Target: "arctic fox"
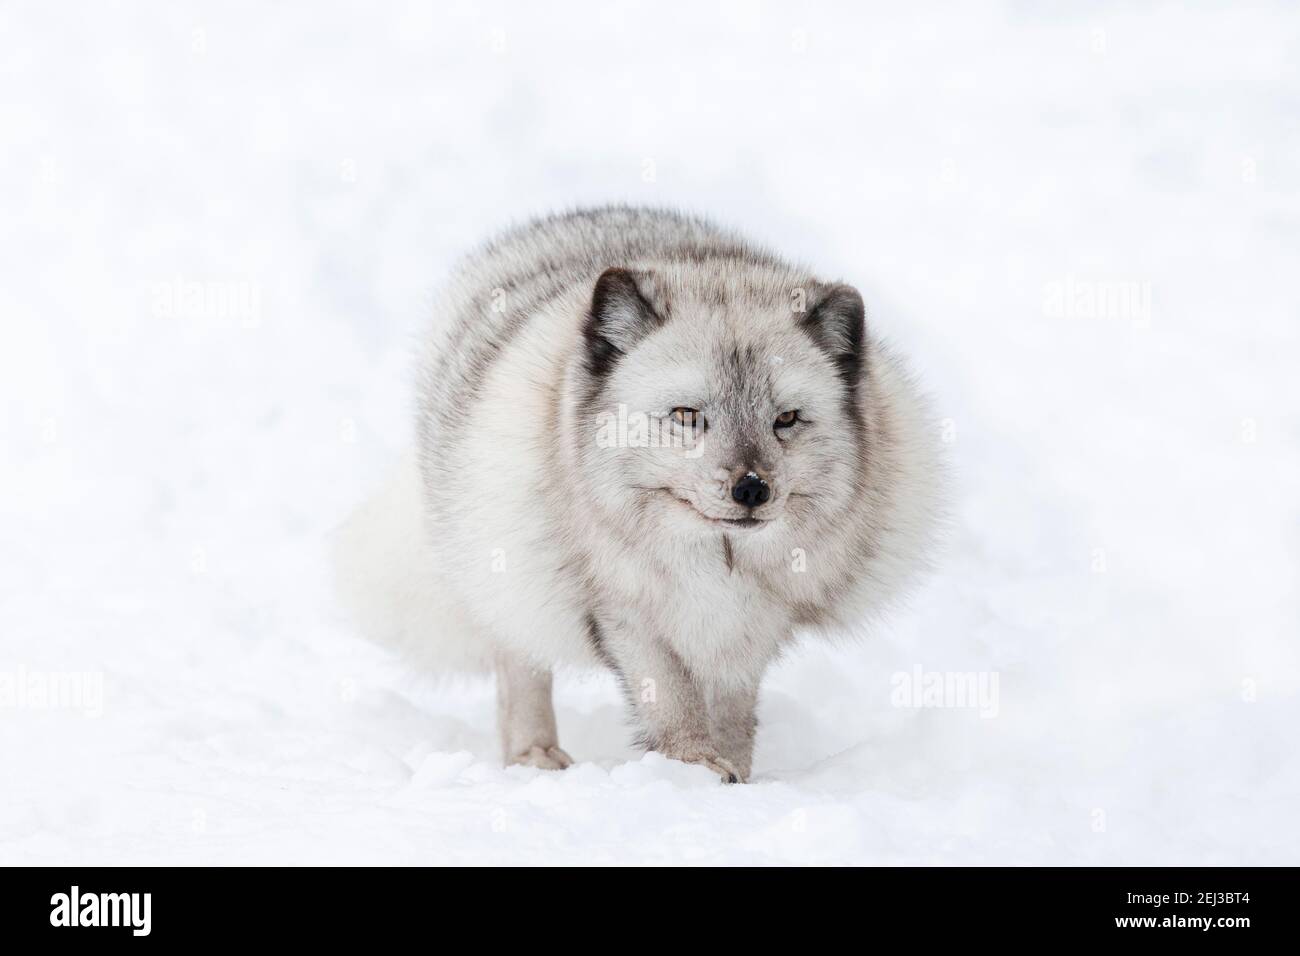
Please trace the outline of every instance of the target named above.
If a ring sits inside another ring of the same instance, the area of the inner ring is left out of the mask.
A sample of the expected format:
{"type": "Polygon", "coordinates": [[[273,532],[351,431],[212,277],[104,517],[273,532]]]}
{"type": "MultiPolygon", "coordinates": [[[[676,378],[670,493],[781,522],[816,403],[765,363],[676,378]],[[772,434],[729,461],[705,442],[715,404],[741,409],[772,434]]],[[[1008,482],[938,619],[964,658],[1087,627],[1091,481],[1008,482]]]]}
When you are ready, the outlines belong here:
{"type": "Polygon", "coordinates": [[[559,770],[572,762],[559,743],[551,696],[551,670],[559,665],[605,667],[617,677],[643,746],[709,768],[731,783],[750,775],[759,687],[765,669],[800,632],[852,630],[889,602],[925,563],[935,528],[940,488],[936,433],[908,373],[867,324],[862,297],[849,285],[825,281],[700,218],[654,209],[611,207],[557,214],[513,229],[462,261],[435,308],[438,320],[421,359],[415,458],[339,533],[336,556],[342,591],[363,631],[425,667],[496,672],[500,737],[506,761],[559,770]]]}

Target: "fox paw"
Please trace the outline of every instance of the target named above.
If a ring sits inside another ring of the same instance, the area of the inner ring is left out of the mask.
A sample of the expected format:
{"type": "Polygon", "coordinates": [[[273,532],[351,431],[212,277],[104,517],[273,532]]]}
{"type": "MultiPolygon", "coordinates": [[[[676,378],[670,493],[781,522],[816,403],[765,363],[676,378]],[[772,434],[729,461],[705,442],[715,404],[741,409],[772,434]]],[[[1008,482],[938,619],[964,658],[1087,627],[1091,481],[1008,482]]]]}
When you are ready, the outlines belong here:
{"type": "Polygon", "coordinates": [[[531,747],[524,751],[513,755],[507,760],[508,765],[520,765],[549,770],[562,770],[572,765],[573,760],[566,752],[557,746],[546,747],[537,745],[531,747]]]}
{"type": "Polygon", "coordinates": [[[745,777],[736,766],[713,751],[697,748],[682,748],[682,749],[662,751],[665,757],[689,763],[699,764],[707,767],[719,775],[723,783],[731,784],[744,782],[745,777]]]}

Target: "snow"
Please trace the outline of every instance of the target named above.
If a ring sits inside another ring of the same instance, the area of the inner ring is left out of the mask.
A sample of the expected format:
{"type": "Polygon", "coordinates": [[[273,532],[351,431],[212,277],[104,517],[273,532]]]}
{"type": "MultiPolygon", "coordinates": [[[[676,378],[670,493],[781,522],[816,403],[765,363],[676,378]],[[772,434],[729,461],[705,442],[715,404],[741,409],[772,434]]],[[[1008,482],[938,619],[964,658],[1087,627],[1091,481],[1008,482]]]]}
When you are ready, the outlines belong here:
{"type": "Polygon", "coordinates": [[[564,17],[528,4],[87,6],[9,4],[0,13],[0,731],[0,862],[12,864],[454,863],[1299,864],[1300,585],[1300,292],[1294,279],[1300,224],[1300,15],[1280,8],[1042,12],[1018,3],[933,12],[889,6],[603,4],[564,17]],[[862,644],[804,646],[765,685],[754,783],[724,788],[708,771],[629,750],[616,691],[603,675],[565,675],[556,687],[562,742],[580,763],[561,774],[498,765],[487,683],[429,684],[350,633],[330,595],[324,538],[396,462],[409,438],[409,353],[432,287],[457,255],[506,222],[558,206],[610,200],[670,203],[705,212],[863,287],[875,325],[908,352],[934,396],[957,476],[951,541],[935,576],[862,644]],[[997,708],[898,706],[915,669],[997,677],[997,708]]]}

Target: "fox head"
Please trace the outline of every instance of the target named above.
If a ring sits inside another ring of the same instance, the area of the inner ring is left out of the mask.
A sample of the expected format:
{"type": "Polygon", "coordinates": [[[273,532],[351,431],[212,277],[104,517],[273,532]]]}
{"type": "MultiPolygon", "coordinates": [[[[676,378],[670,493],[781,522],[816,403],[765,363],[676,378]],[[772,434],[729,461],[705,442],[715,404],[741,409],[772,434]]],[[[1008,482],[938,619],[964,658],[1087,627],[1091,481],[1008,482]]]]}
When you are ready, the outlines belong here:
{"type": "Polygon", "coordinates": [[[610,268],[599,276],[591,295],[573,376],[578,413],[577,462],[593,503],[637,533],[719,534],[766,535],[793,532],[806,534],[851,509],[861,489],[869,432],[865,383],[870,363],[863,300],[852,287],[801,278],[785,269],[704,261],[675,262],[650,269],[610,268]]]}

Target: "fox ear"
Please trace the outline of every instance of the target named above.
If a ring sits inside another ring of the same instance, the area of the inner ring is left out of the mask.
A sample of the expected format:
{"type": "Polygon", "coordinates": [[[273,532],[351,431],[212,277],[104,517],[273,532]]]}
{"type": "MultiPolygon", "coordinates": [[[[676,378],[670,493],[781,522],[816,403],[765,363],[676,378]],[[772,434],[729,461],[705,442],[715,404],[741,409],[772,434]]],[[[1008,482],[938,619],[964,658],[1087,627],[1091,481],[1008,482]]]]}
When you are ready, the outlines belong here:
{"type": "Polygon", "coordinates": [[[608,268],[600,275],[595,285],[591,305],[583,331],[587,349],[588,367],[594,376],[602,377],[608,373],[620,357],[627,352],[643,337],[666,321],[651,303],[654,291],[653,277],[648,273],[619,268],[608,268]]]}
{"type": "Polygon", "coordinates": [[[841,375],[852,388],[858,381],[862,370],[865,345],[865,307],[862,297],[854,287],[844,284],[822,286],[815,294],[814,303],[807,313],[797,316],[798,323],[836,364],[841,375]]]}

